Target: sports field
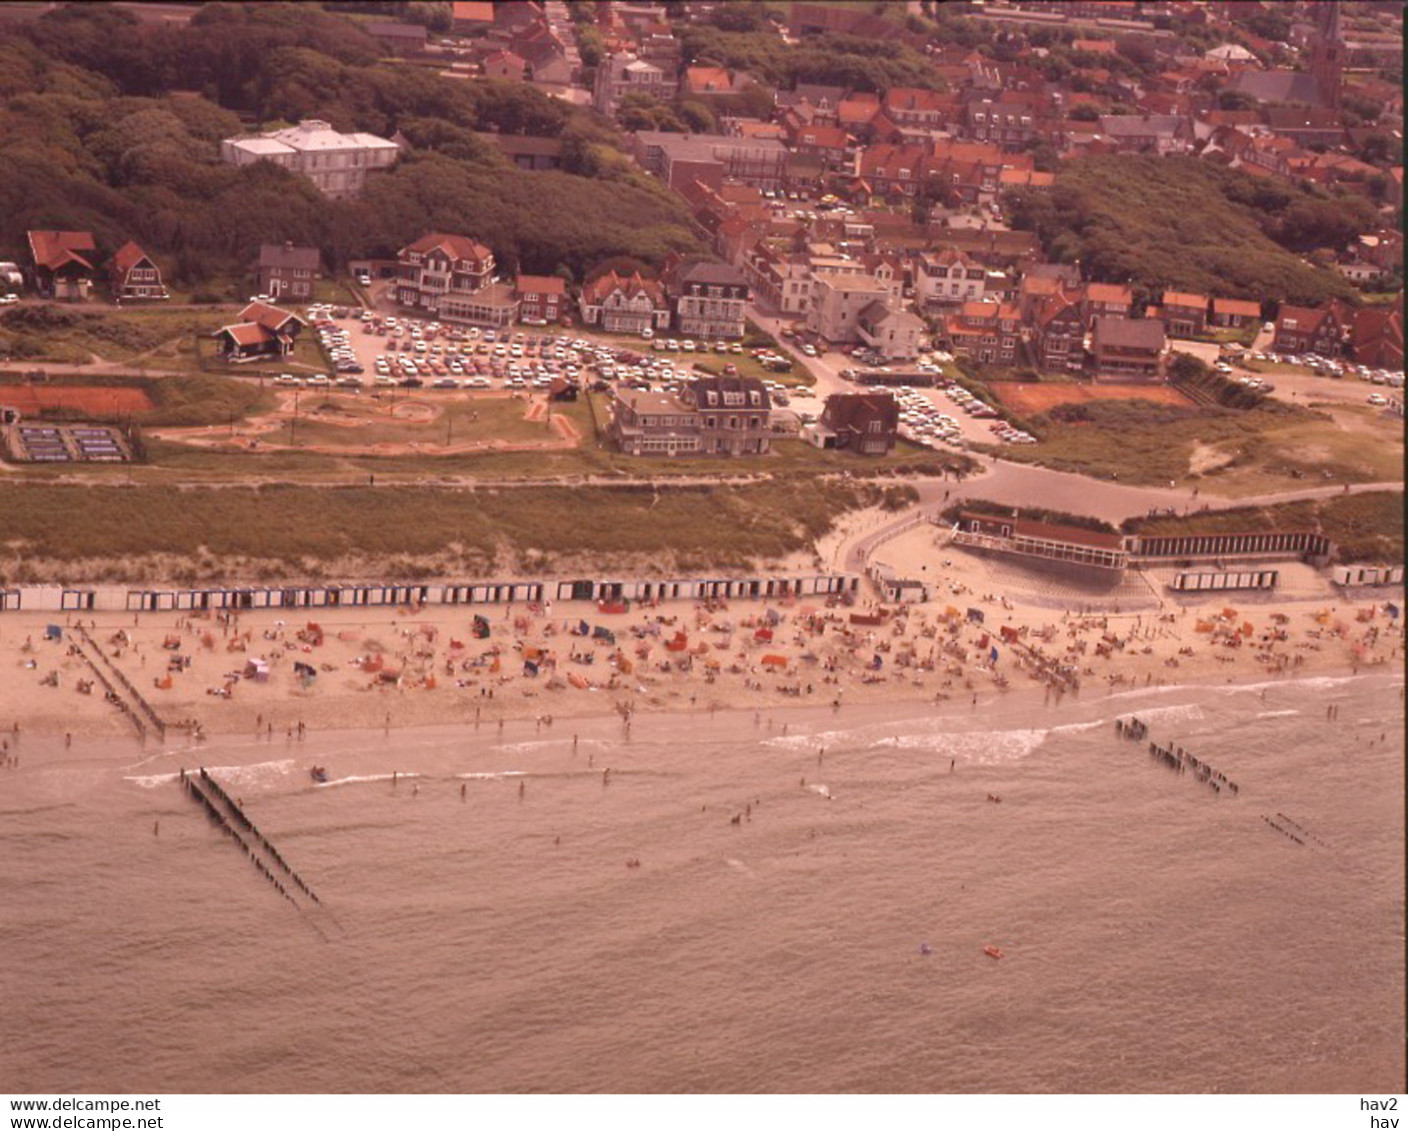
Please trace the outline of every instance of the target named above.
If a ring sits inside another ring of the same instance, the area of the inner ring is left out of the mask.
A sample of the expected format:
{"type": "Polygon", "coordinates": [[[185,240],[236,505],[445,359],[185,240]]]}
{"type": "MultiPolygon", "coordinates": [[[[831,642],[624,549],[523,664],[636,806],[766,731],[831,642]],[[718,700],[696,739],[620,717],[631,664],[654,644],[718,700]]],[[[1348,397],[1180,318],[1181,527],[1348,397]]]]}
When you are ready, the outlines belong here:
{"type": "Polygon", "coordinates": [[[1084,403],[1099,400],[1126,400],[1137,399],[1182,407],[1191,407],[1193,403],[1171,386],[1160,384],[1101,384],[990,382],[989,387],[999,398],[1004,406],[1020,416],[1038,415],[1060,405],[1084,403]]]}
{"type": "Polygon", "coordinates": [[[144,412],[154,406],[143,389],[117,386],[29,385],[0,385],[0,405],[17,409],[25,416],[31,417],[46,409],[71,409],[95,417],[115,414],[144,412]]]}

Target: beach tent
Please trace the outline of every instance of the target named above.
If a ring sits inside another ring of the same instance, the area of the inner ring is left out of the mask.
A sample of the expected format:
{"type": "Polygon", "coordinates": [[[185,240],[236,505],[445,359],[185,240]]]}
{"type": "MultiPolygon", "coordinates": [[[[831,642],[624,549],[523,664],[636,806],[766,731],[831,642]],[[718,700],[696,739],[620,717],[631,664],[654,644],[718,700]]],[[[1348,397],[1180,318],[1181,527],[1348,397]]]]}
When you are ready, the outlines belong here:
{"type": "Polygon", "coordinates": [[[62,639],[62,627],[55,624],[47,624],[45,631],[45,639],[57,641],[62,639]]]}
{"type": "Polygon", "coordinates": [[[761,663],[765,666],[771,668],[781,667],[785,668],[788,662],[785,656],[773,654],[769,654],[762,657],[761,663]]]}
{"type": "Polygon", "coordinates": [[[247,660],[244,672],[244,678],[253,680],[257,682],[267,682],[269,675],[268,661],[262,658],[252,658],[247,660]]]}
{"type": "Polygon", "coordinates": [[[535,661],[525,659],[523,666],[523,675],[531,677],[536,677],[539,673],[539,665],[535,661]]]}
{"type": "Polygon", "coordinates": [[[604,641],[608,643],[615,643],[615,635],[611,630],[601,626],[596,626],[592,632],[593,639],[604,641]]]}
{"type": "Polygon", "coordinates": [[[974,607],[969,607],[966,611],[966,616],[969,622],[980,624],[984,623],[984,614],[982,610],[974,607]]]}
{"type": "Polygon", "coordinates": [[[473,619],[473,634],[475,638],[487,638],[490,634],[490,626],[488,620],[481,615],[475,615],[473,619]]]}
{"type": "Polygon", "coordinates": [[[317,671],[313,666],[299,661],[295,661],[294,666],[294,672],[299,681],[301,686],[306,689],[317,679],[317,671]]]}

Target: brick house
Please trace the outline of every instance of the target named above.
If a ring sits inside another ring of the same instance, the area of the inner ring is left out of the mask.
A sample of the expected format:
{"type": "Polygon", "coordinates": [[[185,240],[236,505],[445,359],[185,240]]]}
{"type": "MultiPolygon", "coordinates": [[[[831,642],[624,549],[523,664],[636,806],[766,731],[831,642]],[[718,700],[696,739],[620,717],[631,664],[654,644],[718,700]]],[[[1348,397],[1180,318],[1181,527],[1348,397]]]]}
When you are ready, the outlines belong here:
{"type": "Polygon", "coordinates": [[[1167,334],[1171,336],[1190,337],[1202,334],[1206,331],[1209,299],[1207,295],[1173,291],[1168,291],[1163,294],[1160,306],[1160,315],[1167,334]]]}
{"type": "Polygon", "coordinates": [[[609,332],[638,334],[646,330],[667,330],[671,320],[671,310],[662,286],[657,280],[644,278],[637,272],[622,277],[613,270],[584,283],[580,296],[580,310],[583,323],[609,332]]]}
{"type": "Polygon", "coordinates": [[[1351,332],[1351,312],[1337,300],[1332,300],[1325,305],[1313,308],[1283,305],[1276,322],[1273,350],[1278,353],[1297,354],[1310,352],[1329,357],[1340,355],[1351,332]]]}
{"type": "Polygon", "coordinates": [[[518,275],[515,281],[514,292],[519,305],[519,320],[528,324],[544,325],[560,321],[567,313],[566,282],[559,276],[540,276],[518,275]]]}
{"type": "Polygon", "coordinates": [[[129,241],[114,254],[110,266],[110,289],[115,300],[122,301],[164,300],[169,298],[169,294],[162,281],[160,271],[153,260],[133,241],[129,241]]]}
{"type": "Polygon", "coordinates": [[[1015,363],[1019,334],[1020,311],[1014,303],[985,302],[964,302],[957,315],[947,318],[945,332],[956,354],[980,363],[1009,366],[1015,363]]]}
{"type": "Polygon", "coordinates": [[[240,313],[236,322],[221,328],[215,332],[218,352],[229,361],[242,361],[264,356],[283,357],[292,352],[297,336],[306,323],[299,315],[278,308],[266,303],[254,302],[247,305],[240,313]]]}
{"type": "Polygon", "coordinates": [[[1355,313],[1352,328],[1351,354],[1356,363],[1375,367],[1402,370],[1404,362],[1403,319],[1403,302],[1401,292],[1395,304],[1364,307],[1355,313]]]}
{"type": "Polygon", "coordinates": [[[1076,295],[1059,288],[1047,295],[1035,312],[1031,342],[1038,368],[1050,372],[1064,372],[1082,367],[1084,360],[1083,344],[1084,324],[1076,295]]]}
{"type": "Polygon", "coordinates": [[[89,298],[96,270],[86,253],[93,253],[97,249],[91,233],[49,230],[31,230],[27,233],[33,264],[33,277],[35,289],[40,295],[58,300],[82,301],[89,298]]]}
{"type": "Polygon", "coordinates": [[[1154,319],[1133,319],[1101,315],[1095,317],[1092,335],[1092,352],[1094,356],[1094,375],[1096,380],[1157,380],[1163,376],[1162,354],[1166,343],[1162,322],[1154,319]]]}
{"type": "Polygon", "coordinates": [[[853,451],[865,455],[884,455],[893,449],[897,439],[900,413],[898,404],[890,393],[842,393],[828,395],[819,422],[810,428],[808,438],[819,447],[853,451]]]}
{"type": "Polygon", "coordinates": [[[320,254],[317,248],[296,246],[287,241],[282,244],[262,244],[255,266],[257,293],[268,295],[273,299],[303,302],[312,301],[315,282],[320,272],[320,254]]]}
{"type": "Polygon", "coordinates": [[[1081,300],[1081,313],[1088,325],[1094,318],[1103,316],[1129,319],[1133,299],[1132,290],[1123,284],[1086,283],[1081,300]]]}
{"type": "Polygon", "coordinates": [[[395,300],[403,308],[447,320],[500,327],[509,325],[517,318],[517,307],[511,287],[495,282],[495,258],[490,249],[467,236],[432,232],[400,250],[395,287],[395,300]]]}

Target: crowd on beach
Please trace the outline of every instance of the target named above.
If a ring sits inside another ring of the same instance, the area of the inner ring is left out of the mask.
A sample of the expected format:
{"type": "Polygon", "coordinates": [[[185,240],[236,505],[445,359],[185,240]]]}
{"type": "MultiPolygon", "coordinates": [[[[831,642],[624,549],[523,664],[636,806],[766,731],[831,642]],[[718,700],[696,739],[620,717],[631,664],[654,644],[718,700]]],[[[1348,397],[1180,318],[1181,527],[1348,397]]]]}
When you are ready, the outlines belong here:
{"type": "MultiPolygon", "coordinates": [[[[365,728],[529,718],[549,726],[552,718],[654,710],[710,710],[810,704],[840,710],[849,702],[927,701],[975,710],[1012,690],[1040,686],[1048,700],[1177,682],[1262,678],[1329,670],[1359,670],[1400,660],[1403,639],[1398,607],[1386,600],[1262,603],[1241,610],[1217,604],[1124,612],[1082,606],[1059,611],[984,591],[980,565],[950,560],[951,580],[938,598],[922,604],[844,603],[839,599],[477,606],[382,609],[271,610],[257,613],[132,613],[86,618],[90,640],[168,724],[191,732],[303,735],[307,728],[365,728]]],[[[0,681],[0,719],[23,719],[29,728],[72,734],[121,733],[124,721],[93,689],[86,659],[74,645],[71,613],[53,633],[45,616],[8,613],[0,622],[0,649],[22,678],[0,681]]]]}

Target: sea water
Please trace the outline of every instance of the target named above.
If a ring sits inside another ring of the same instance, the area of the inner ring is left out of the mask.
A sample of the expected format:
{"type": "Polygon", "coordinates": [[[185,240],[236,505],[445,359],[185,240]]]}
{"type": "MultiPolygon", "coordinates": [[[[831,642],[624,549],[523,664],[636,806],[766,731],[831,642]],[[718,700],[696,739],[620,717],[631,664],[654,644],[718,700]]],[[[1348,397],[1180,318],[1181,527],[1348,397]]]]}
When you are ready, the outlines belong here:
{"type": "Polygon", "coordinates": [[[201,745],[75,747],[22,735],[20,768],[0,770],[0,1080],[15,1092],[852,1092],[1389,1091],[1404,1079],[1404,771],[1402,679],[1382,674],[1047,699],[1016,692],[991,704],[695,713],[445,729],[217,739],[201,745]],[[324,903],[310,914],[287,903],[185,795],[175,774],[204,764],[324,903]],[[1219,793],[1115,735],[1114,720],[1138,716],[1156,742],[1179,744],[1240,787],[1219,793]]]}

